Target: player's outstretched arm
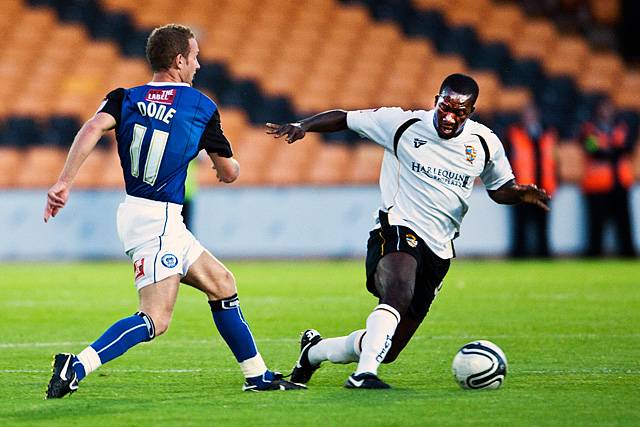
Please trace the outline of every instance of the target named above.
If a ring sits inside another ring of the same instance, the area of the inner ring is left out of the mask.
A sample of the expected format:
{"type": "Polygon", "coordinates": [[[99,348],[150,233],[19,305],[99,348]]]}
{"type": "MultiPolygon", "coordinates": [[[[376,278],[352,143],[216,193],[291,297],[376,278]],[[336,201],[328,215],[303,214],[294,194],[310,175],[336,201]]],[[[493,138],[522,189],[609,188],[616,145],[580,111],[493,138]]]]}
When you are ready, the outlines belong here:
{"type": "Polygon", "coordinates": [[[489,190],[488,193],[491,199],[500,204],[510,204],[527,203],[535,205],[546,211],[550,211],[548,204],[550,198],[544,189],[540,189],[536,186],[531,184],[525,185],[516,184],[515,180],[511,180],[496,190],[489,190]]]}
{"type": "Polygon", "coordinates": [[[286,135],[285,141],[290,144],[304,137],[307,132],[334,132],[348,129],[347,122],[347,112],[343,110],[330,110],[304,119],[299,122],[289,123],[282,125],[270,123],[266,123],[267,129],[266,133],[272,135],[276,138],[279,138],[286,135]]]}
{"type": "Polygon", "coordinates": [[[64,167],[57,182],[49,189],[47,196],[47,200],[44,212],[44,221],[47,222],[51,217],[55,217],[59,211],[64,207],[67,201],[72,184],[81,166],[105,132],[115,127],[116,123],[114,117],[106,113],[100,112],[86,122],[78,132],[69,151],[64,167]]]}

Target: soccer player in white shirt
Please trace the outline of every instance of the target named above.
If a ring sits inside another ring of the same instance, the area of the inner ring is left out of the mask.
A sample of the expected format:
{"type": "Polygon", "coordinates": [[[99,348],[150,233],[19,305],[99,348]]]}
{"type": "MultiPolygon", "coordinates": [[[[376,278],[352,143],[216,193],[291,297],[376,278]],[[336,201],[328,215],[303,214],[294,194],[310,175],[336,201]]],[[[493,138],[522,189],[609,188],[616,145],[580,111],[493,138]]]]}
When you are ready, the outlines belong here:
{"type": "Polygon", "coordinates": [[[500,140],[488,127],[469,119],[479,93],[478,85],[471,77],[461,74],[452,74],[443,81],[433,110],[404,111],[400,108],[384,108],[356,111],[330,110],[297,122],[283,125],[267,124],[268,133],[292,143],[303,138],[306,132],[329,132],[350,129],[379,144],[385,149],[379,181],[382,199],[375,227],[370,233],[366,263],[367,289],[379,299],[379,304],[367,318],[366,328],[342,337],[323,339],[316,330],[309,329],[302,335],[300,356],[293,371],[291,381],[306,384],[322,362],[345,363],[358,362],[357,370],[346,380],[345,387],[378,389],[391,387],[376,376],[380,364],[393,362],[409,341],[425,317],[455,255],[453,241],[458,235],[462,220],[468,209],[468,201],[476,178],[480,176],[492,200],[501,204],[531,203],[547,211],[549,198],[545,191],[534,186],[517,184],[500,140]]]}

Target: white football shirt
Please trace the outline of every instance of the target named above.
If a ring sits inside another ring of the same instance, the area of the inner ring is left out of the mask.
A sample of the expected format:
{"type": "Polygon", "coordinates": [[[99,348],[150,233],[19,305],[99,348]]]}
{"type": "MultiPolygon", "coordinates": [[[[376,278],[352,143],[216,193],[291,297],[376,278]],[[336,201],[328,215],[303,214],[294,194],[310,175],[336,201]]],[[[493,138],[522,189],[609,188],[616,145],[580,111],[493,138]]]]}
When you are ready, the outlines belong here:
{"type": "Polygon", "coordinates": [[[468,118],[461,133],[450,139],[443,139],[437,133],[434,122],[435,110],[426,111],[422,110],[408,111],[396,107],[353,111],[347,112],[347,124],[350,129],[380,145],[385,149],[379,181],[382,199],[380,210],[388,213],[389,224],[409,227],[418,234],[435,254],[444,259],[454,257],[452,241],[458,235],[461,223],[468,209],[468,201],[476,178],[480,177],[488,190],[495,190],[514,178],[511,168],[500,140],[489,128],[468,118]],[[398,140],[394,141],[400,127],[407,127],[398,140]],[[488,151],[488,159],[483,146],[483,139],[488,151]]]}

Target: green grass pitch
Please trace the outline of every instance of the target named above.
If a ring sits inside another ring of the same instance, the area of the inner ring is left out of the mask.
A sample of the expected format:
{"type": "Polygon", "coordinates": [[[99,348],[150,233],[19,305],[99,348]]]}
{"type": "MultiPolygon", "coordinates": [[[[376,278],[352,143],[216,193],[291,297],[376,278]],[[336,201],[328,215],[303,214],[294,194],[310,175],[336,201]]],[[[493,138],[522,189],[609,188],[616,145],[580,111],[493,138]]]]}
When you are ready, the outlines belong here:
{"type": "MultiPolygon", "coordinates": [[[[215,329],[205,297],[188,287],[181,289],[170,330],[163,337],[135,348],[88,377],[72,397],[54,401],[43,400],[53,352],[81,350],[115,320],[135,312],[137,302],[129,263],[3,264],[0,274],[0,424],[26,425],[367,425],[606,425],[640,425],[640,263],[631,261],[584,262],[572,261],[535,262],[455,261],[425,323],[397,362],[382,367],[379,374],[395,388],[388,391],[347,390],[341,386],[355,365],[323,365],[304,392],[241,393],[242,374],[215,329]],[[502,388],[495,391],[462,391],[451,378],[450,363],[457,349],[466,342],[482,338],[492,340],[505,350],[510,371],[502,388]]],[[[238,281],[242,306],[268,366],[288,373],[297,356],[299,332],[311,326],[326,336],[338,336],[361,327],[376,301],[363,289],[363,262],[350,261],[326,262],[284,261],[276,262],[229,262],[238,281]]]]}

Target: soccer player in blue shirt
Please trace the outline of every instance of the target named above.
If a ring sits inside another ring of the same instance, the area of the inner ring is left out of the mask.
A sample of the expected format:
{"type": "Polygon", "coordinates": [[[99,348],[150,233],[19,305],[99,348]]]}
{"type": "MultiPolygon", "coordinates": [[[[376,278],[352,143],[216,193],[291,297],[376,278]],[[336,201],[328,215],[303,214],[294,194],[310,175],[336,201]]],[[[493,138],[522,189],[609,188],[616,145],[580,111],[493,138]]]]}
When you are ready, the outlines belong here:
{"type": "Polygon", "coordinates": [[[153,71],[152,81],[144,85],[128,89],[119,88],[109,93],[94,116],[83,125],[76,136],[59,179],[49,190],[44,215],[45,223],[66,205],[73,181],[80,167],[105,132],[115,128],[118,149],[125,180],[126,196],[117,213],[118,234],[134,267],[134,281],[139,294],[139,311],[114,323],[93,343],[77,354],[62,353],[54,355],[53,374],[47,389],[46,398],[60,398],[77,390],[80,380],[103,364],[120,356],[132,347],[164,333],[169,325],[180,282],[203,291],[208,298],[216,327],[235,356],[246,379],[242,390],[257,391],[302,389],[306,387],[282,379],[281,374],[268,370],[257,348],[248,325],[241,312],[234,277],[230,271],[197,241],[184,225],[181,213],[188,164],[202,148],[209,154],[220,181],[231,184],[239,175],[239,164],[232,156],[231,146],[222,131],[217,106],[212,100],[191,86],[195,74],[200,67],[198,60],[198,44],[192,31],[186,26],[170,24],[153,30],[147,41],[146,54],[153,71]]]}

